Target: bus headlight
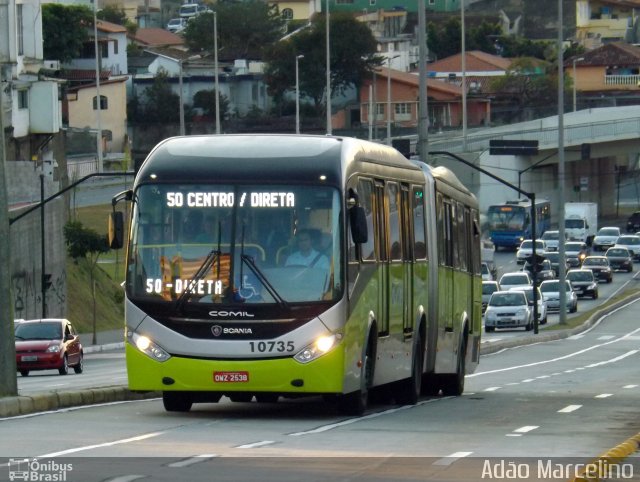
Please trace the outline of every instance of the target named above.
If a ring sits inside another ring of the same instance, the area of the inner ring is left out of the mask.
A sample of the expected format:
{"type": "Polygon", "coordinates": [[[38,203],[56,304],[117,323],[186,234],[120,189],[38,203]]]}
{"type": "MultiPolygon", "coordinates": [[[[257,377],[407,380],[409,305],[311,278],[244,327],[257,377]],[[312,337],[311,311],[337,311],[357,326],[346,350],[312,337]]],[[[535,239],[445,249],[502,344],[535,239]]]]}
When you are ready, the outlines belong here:
{"type": "Polygon", "coordinates": [[[320,337],[297,353],[294,357],[299,363],[307,363],[314,360],[328,352],[335,346],[341,337],[342,336],[334,334],[332,335],[320,337]]]}
{"type": "Polygon", "coordinates": [[[135,332],[129,331],[128,336],[130,343],[136,347],[137,349],[151,358],[157,361],[163,362],[167,360],[171,357],[166,351],[156,344],[149,338],[135,332]]]}

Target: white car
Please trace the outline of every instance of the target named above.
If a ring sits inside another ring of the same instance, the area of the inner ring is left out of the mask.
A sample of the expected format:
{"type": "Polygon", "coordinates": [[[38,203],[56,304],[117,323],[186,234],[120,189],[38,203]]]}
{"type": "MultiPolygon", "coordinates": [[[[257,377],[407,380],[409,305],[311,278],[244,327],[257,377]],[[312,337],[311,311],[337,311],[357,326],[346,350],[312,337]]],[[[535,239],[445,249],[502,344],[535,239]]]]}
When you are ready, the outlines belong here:
{"type": "Polygon", "coordinates": [[[518,271],[520,272],[512,272],[503,274],[499,281],[500,286],[502,290],[508,290],[512,288],[519,287],[525,288],[531,286],[531,278],[528,272],[518,271]]]}
{"type": "MultiPolygon", "coordinates": [[[[560,308],[560,280],[546,280],[541,283],[539,288],[547,304],[547,308],[550,313],[554,311],[559,312],[560,308]]],[[[574,314],[577,310],[577,296],[569,280],[565,280],[566,286],[565,293],[566,291],[566,310],[574,314]]]]}
{"type": "MultiPolygon", "coordinates": [[[[547,303],[542,294],[539,288],[536,289],[537,295],[537,307],[538,320],[539,324],[547,324],[547,314],[548,310],[547,303]]],[[[525,294],[530,307],[533,311],[533,286],[525,288],[518,287],[509,289],[511,291],[523,291],[525,294]]]]}
{"type": "Polygon", "coordinates": [[[615,245],[617,240],[621,235],[621,231],[619,227],[602,227],[597,233],[593,240],[592,245],[594,251],[605,251],[609,248],[615,245]]]}
{"type": "Polygon", "coordinates": [[[491,332],[498,328],[512,328],[523,327],[529,332],[533,327],[533,311],[528,302],[524,291],[509,291],[498,291],[493,293],[490,298],[485,314],[485,332],[491,332]]]}
{"type": "Polygon", "coordinates": [[[168,21],[166,28],[167,30],[173,33],[176,33],[181,30],[185,27],[187,22],[186,19],[181,17],[182,18],[173,18],[168,21]]]}
{"type": "Polygon", "coordinates": [[[485,281],[491,281],[494,279],[491,271],[488,264],[482,261],[481,266],[481,270],[482,280],[485,281]]]}
{"type": "Polygon", "coordinates": [[[625,248],[631,253],[633,260],[640,260],[640,236],[634,235],[621,235],[617,240],[614,247],[619,248],[625,248]]]}
{"type": "MultiPolygon", "coordinates": [[[[518,264],[524,264],[526,258],[531,257],[533,250],[533,241],[529,239],[523,241],[517,251],[516,255],[516,259],[518,264]]],[[[546,244],[544,240],[540,239],[536,239],[536,254],[542,256],[546,250],[546,244]]]]}
{"type": "MultiPolygon", "coordinates": [[[[559,247],[560,233],[558,230],[548,230],[541,236],[541,240],[545,241],[547,251],[558,251],[559,247]]],[[[565,242],[567,237],[565,233],[565,242]]]]}
{"type": "Polygon", "coordinates": [[[493,293],[497,291],[500,291],[500,287],[497,281],[482,281],[482,313],[484,313],[488,304],[490,298],[493,293]]]}

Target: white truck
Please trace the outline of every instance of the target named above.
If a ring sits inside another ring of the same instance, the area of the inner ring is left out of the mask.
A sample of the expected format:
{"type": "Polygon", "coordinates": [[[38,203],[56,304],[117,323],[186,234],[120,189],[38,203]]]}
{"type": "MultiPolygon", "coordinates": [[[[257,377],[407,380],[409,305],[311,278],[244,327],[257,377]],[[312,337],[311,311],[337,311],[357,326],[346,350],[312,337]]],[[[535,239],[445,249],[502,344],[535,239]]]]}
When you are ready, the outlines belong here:
{"type": "Polygon", "coordinates": [[[581,241],[590,244],[593,238],[596,234],[598,230],[598,207],[597,203],[587,202],[570,202],[565,204],[565,212],[564,219],[566,237],[570,240],[581,241]]]}

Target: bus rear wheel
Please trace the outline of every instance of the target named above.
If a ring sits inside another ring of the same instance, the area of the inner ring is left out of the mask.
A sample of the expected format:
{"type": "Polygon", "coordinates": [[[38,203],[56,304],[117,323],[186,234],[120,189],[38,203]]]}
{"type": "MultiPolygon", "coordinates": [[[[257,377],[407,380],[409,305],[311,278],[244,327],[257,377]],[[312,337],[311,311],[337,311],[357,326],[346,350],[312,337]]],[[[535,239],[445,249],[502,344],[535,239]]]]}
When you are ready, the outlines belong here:
{"type": "Polygon", "coordinates": [[[182,392],[178,392],[164,391],[163,394],[163,404],[166,411],[171,412],[187,412],[191,409],[193,402],[192,398],[187,394],[182,392]]]}
{"type": "Polygon", "coordinates": [[[455,374],[443,376],[442,383],[442,391],[445,396],[460,396],[464,391],[466,365],[466,338],[463,337],[457,359],[457,368],[455,374]]]}
{"type": "Polygon", "coordinates": [[[399,383],[399,389],[396,394],[396,402],[402,405],[415,405],[419,400],[421,392],[423,364],[423,343],[421,338],[416,345],[414,350],[412,362],[412,369],[410,378],[403,380],[399,383]]]}

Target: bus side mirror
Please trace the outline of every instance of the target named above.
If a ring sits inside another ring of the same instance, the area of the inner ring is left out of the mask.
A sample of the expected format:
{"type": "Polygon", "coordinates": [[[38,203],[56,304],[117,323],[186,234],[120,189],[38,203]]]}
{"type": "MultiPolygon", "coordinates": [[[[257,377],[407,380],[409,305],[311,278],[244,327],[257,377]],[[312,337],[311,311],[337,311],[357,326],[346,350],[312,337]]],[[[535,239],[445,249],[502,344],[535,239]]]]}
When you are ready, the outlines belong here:
{"type": "Polygon", "coordinates": [[[366,243],[368,240],[368,233],[366,216],[364,208],[360,206],[352,206],[349,210],[350,225],[352,238],[354,243],[359,244],[366,243]]]}
{"type": "Polygon", "coordinates": [[[124,228],[123,213],[118,211],[114,211],[109,214],[108,233],[108,237],[109,247],[112,249],[119,249],[123,247],[124,241],[123,243],[124,228]]]}

